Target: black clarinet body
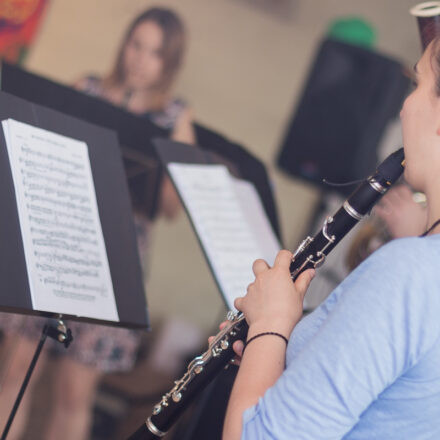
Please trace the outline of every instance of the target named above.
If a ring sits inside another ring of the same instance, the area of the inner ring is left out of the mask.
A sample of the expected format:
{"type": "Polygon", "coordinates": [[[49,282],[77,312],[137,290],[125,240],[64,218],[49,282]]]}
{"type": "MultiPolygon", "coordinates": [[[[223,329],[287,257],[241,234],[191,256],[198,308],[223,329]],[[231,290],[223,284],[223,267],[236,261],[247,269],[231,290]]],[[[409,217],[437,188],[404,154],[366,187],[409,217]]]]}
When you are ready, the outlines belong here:
{"type": "MultiPolygon", "coordinates": [[[[235,356],[232,346],[235,341],[246,339],[248,328],[245,318],[240,312],[229,312],[227,318],[227,325],[216,335],[206,351],[195,359],[189,364],[186,372],[179,380],[175,381],[174,386],[154,407],[151,415],[147,420],[128,440],[152,440],[162,438],[181,414],[229,362],[235,356]]],[[[361,183],[333,216],[327,217],[321,230],[313,237],[307,237],[299,246],[293,256],[290,268],[291,275],[293,282],[304,271],[310,268],[317,268],[323,264],[327,255],[354,226],[368,213],[374,205],[401,175],[404,168],[404,154],[402,148],[392,154],[379,165],[375,173],[361,183]]]]}

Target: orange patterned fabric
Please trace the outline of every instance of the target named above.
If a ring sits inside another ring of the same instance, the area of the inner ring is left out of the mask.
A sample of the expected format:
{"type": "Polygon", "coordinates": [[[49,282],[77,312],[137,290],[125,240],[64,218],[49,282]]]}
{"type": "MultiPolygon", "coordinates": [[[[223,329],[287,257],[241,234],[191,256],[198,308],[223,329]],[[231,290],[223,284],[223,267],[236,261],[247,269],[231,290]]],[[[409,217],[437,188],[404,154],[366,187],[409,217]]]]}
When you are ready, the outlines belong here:
{"type": "Polygon", "coordinates": [[[48,0],[0,0],[0,57],[11,63],[18,63],[22,61],[27,51],[33,40],[39,25],[48,0]]]}

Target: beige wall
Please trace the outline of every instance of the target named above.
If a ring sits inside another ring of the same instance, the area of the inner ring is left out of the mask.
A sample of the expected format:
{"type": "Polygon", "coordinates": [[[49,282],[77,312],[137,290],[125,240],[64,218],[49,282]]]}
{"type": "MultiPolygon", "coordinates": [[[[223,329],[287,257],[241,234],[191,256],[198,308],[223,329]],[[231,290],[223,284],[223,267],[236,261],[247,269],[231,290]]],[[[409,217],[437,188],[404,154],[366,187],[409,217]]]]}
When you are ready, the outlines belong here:
{"type": "MultiPolygon", "coordinates": [[[[29,69],[62,82],[70,83],[86,73],[102,74],[108,71],[126,26],[134,15],[152,4],[165,5],[175,8],[187,23],[191,37],[187,61],[176,90],[192,104],[198,120],[244,144],[269,165],[275,185],[286,245],[292,248],[301,237],[317,196],[316,190],[310,186],[287,178],[277,173],[272,164],[286,124],[301,88],[317,43],[331,20],[339,16],[361,15],[372,23],[378,31],[378,47],[383,51],[413,64],[418,57],[419,45],[415,22],[406,11],[416,2],[407,0],[295,0],[293,19],[281,20],[248,6],[253,1],[231,0],[174,0],[154,2],[135,0],[51,0],[46,20],[27,61],[29,69]]],[[[186,218],[182,217],[176,224],[159,223],[156,227],[155,241],[152,251],[151,277],[148,286],[148,295],[152,316],[156,318],[165,314],[178,315],[205,328],[215,324],[224,308],[186,218]]]]}

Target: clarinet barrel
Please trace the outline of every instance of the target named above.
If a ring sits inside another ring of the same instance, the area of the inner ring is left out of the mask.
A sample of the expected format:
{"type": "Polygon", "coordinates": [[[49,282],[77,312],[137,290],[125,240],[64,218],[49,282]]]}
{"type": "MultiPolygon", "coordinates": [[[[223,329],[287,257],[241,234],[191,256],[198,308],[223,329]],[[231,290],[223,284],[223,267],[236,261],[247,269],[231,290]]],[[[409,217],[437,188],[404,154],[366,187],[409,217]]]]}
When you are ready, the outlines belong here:
{"type": "MultiPolygon", "coordinates": [[[[174,383],[174,387],[170,391],[163,395],[161,401],[154,406],[153,411],[147,420],[128,440],[152,440],[162,438],[181,414],[229,362],[235,356],[232,346],[235,341],[246,339],[248,326],[243,315],[237,312],[229,312],[227,318],[227,325],[216,335],[206,351],[195,359],[188,365],[186,373],[174,383]]],[[[323,264],[327,255],[354,226],[363,216],[367,215],[374,205],[400,176],[403,172],[404,154],[403,147],[392,154],[379,165],[375,173],[363,181],[344,203],[340,209],[332,216],[327,217],[320,232],[313,237],[307,237],[299,246],[293,256],[290,268],[291,276],[293,281],[304,271],[310,268],[317,268],[323,264]]]]}

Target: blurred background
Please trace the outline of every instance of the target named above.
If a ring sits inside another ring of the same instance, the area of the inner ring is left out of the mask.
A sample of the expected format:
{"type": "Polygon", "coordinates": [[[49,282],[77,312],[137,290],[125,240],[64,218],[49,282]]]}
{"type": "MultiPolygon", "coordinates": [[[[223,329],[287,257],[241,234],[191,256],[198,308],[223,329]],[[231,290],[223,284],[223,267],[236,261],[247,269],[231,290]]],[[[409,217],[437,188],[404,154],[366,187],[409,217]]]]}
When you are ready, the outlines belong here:
{"type": "MultiPolygon", "coordinates": [[[[333,20],[351,16],[363,18],[373,26],[377,35],[376,49],[411,66],[417,61],[420,51],[420,43],[415,19],[407,12],[416,2],[408,0],[369,1],[345,0],[194,0],[153,2],[133,0],[116,0],[76,1],[58,0],[48,2],[39,30],[24,62],[27,69],[66,84],[71,84],[86,73],[104,74],[110,69],[124,32],[132,18],[149,6],[165,5],[177,11],[186,24],[190,37],[185,64],[177,84],[176,94],[188,100],[194,109],[195,119],[244,145],[267,164],[274,184],[284,244],[292,250],[302,238],[318,197],[316,187],[283,175],[273,166],[297,100],[300,96],[319,43],[333,20]]],[[[183,316],[207,330],[222,312],[224,307],[186,217],[181,215],[177,222],[160,221],[155,227],[150,275],[147,294],[152,317],[168,314],[183,316]]]]}

